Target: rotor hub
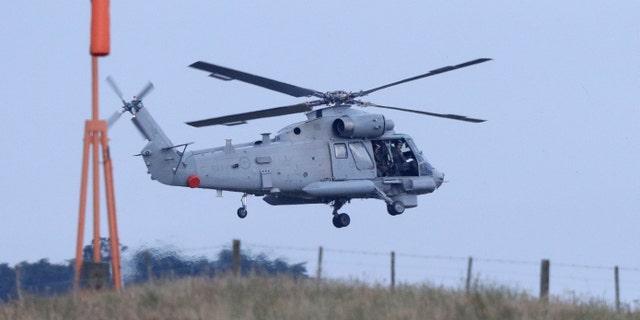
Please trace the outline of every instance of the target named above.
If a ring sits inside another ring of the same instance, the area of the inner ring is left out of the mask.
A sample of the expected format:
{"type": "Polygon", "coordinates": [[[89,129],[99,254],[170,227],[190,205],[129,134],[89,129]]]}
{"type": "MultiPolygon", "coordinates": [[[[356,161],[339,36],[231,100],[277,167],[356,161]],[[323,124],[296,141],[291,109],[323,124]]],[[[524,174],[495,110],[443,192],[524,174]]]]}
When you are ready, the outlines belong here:
{"type": "Polygon", "coordinates": [[[324,99],[326,104],[339,104],[348,103],[353,98],[353,94],[351,92],[347,92],[342,90],[337,90],[333,91],[329,91],[327,92],[323,95],[323,99],[324,99]]]}

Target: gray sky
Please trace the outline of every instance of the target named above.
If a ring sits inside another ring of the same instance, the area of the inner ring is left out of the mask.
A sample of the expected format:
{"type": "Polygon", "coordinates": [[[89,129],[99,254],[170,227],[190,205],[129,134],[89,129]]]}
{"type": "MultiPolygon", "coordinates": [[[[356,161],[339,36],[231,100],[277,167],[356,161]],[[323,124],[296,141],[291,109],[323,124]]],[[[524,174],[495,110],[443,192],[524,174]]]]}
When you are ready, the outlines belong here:
{"type": "MultiPolygon", "coordinates": [[[[323,205],[272,207],[257,197],[249,197],[249,216],[241,221],[235,214],[241,195],[227,192],[219,199],[213,191],[171,187],[151,181],[140,158],[134,156],[145,144],[125,115],[109,132],[121,242],[131,247],[169,245],[185,249],[188,254],[210,256],[235,237],[255,246],[255,250],[285,256],[292,262],[308,261],[309,272],[314,274],[317,247],[366,252],[399,252],[418,255],[532,261],[519,285],[537,294],[538,260],[546,258],[569,265],[623,266],[623,300],[640,299],[640,262],[637,255],[640,193],[640,109],[638,105],[640,86],[640,1],[493,1],[450,1],[440,4],[417,1],[316,1],[213,2],[209,1],[163,2],[111,1],[111,55],[100,59],[100,111],[105,119],[121,106],[103,79],[112,74],[127,97],[136,94],[149,79],[157,86],[144,103],[174,143],[195,142],[194,149],[223,145],[226,137],[237,143],[258,140],[262,132],[272,132],[305,118],[303,114],[253,121],[245,126],[193,128],[183,122],[305,101],[243,83],[218,81],[186,66],[200,59],[320,91],[367,89],[445,66],[487,56],[494,61],[380,91],[366,98],[377,103],[489,119],[485,124],[471,124],[391,111],[381,111],[396,123],[396,131],[412,135],[431,163],[446,174],[448,183],[434,193],[419,198],[419,207],[392,218],[379,200],[355,200],[343,209],[353,220],[346,230],[331,226],[331,207],[323,205]],[[285,247],[308,248],[287,251],[285,247]]],[[[74,257],[84,121],[91,117],[91,69],[89,49],[90,2],[29,1],[11,3],[0,12],[1,70],[0,143],[4,148],[0,169],[0,261],[12,264],[47,257],[54,263],[74,257]]],[[[388,258],[354,254],[337,253],[333,266],[329,254],[325,275],[388,282],[388,258]]],[[[603,283],[587,279],[597,271],[555,268],[557,278],[567,280],[566,288],[552,283],[552,291],[559,294],[574,289],[611,296],[613,273],[605,270],[603,283]]],[[[424,260],[397,274],[401,280],[441,282],[438,277],[421,271],[424,260]]],[[[507,264],[478,263],[478,272],[498,281],[509,282],[507,264]]],[[[456,260],[451,283],[457,284],[467,262],[456,260]]]]}

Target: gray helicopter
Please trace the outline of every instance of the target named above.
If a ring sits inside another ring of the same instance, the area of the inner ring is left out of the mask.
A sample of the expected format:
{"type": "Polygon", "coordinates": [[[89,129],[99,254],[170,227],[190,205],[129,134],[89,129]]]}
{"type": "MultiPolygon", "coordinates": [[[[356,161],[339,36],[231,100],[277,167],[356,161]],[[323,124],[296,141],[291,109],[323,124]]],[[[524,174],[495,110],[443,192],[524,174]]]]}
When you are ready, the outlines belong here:
{"type": "Polygon", "coordinates": [[[201,61],[193,63],[190,67],[208,72],[210,76],[224,81],[237,80],[296,97],[314,97],[318,99],[291,105],[189,122],[191,126],[200,127],[212,125],[239,125],[255,119],[305,112],[308,120],[286,126],[273,136],[265,133],[258,141],[233,145],[229,139],[224,146],[197,150],[186,150],[191,143],[175,144],[169,139],[144,106],[141,100],[154,88],[150,82],[131,102],[126,102],[114,81],[109,76],[108,81],[123,103],[122,110],[108,120],[110,125],[125,112],[131,113],[133,123],[148,142],[140,154],[152,179],[168,185],[198,188],[215,189],[220,194],[223,190],[242,193],[241,200],[242,205],[236,212],[241,219],[247,217],[247,195],[262,196],[264,201],[272,205],[325,204],[332,206],[333,224],[337,229],[350,225],[350,215],[338,212],[349,200],[357,198],[375,198],[385,202],[388,213],[395,216],[418,205],[417,196],[435,191],[444,182],[444,174],[430,165],[409,135],[395,133],[393,121],[380,114],[373,114],[352,108],[354,106],[390,109],[475,123],[486,121],[453,114],[442,114],[381,105],[357,99],[377,91],[411,81],[485,62],[492,59],[482,58],[456,65],[439,68],[420,75],[367,90],[354,92],[338,91],[321,92],[201,61]]]}

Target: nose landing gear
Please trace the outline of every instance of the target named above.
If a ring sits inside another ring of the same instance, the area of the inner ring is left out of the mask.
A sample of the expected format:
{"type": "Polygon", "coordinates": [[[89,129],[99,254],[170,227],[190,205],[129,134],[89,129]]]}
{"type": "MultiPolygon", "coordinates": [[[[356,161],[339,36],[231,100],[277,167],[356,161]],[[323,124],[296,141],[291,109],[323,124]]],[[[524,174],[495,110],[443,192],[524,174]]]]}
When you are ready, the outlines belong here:
{"type": "Polygon", "coordinates": [[[398,215],[403,213],[405,209],[405,206],[403,202],[399,201],[395,201],[390,204],[387,205],[387,210],[389,214],[393,216],[398,215]]]}

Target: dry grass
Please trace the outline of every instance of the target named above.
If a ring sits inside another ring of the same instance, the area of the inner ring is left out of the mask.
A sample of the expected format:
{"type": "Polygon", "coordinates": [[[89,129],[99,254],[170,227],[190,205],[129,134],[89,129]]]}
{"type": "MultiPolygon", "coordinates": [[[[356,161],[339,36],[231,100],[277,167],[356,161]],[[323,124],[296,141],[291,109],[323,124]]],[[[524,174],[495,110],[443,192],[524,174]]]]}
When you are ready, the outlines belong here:
{"type": "Polygon", "coordinates": [[[355,282],[348,282],[297,280],[283,277],[277,278],[252,277],[248,278],[230,278],[191,278],[168,282],[127,287],[122,293],[109,292],[87,293],[49,298],[29,297],[0,306],[0,319],[437,319],[617,319],[640,319],[640,313],[616,314],[610,307],[598,302],[564,303],[556,301],[541,304],[536,298],[504,288],[476,288],[472,294],[467,295],[458,291],[417,285],[401,285],[392,290],[385,287],[355,282]]]}

